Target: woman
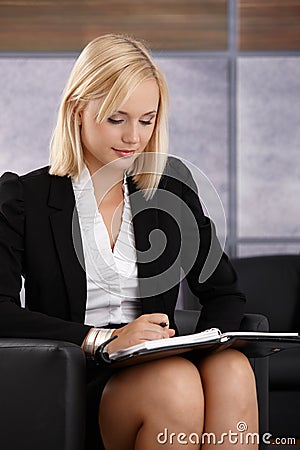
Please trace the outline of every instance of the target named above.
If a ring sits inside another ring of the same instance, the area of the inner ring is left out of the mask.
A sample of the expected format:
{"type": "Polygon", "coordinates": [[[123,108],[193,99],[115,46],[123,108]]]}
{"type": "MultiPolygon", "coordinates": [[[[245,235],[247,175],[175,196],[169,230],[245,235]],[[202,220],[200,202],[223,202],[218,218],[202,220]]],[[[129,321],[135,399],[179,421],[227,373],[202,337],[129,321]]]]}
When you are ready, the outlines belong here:
{"type": "MultiPolygon", "coordinates": [[[[215,325],[224,331],[238,328],[244,311],[244,297],[237,289],[236,276],[226,256],[220,252],[210,221],[204,216],[190,171],[178,160],[166,157],[168,96],[164,77],[141,42],[120,35],[105,35],[92,41],[83,51],[75,64],[66,87],[51,145],[51,165],[20,177],[11,173],[4,174],[0,181],[0,259],[5,262],[0,277],[0,328],[2,336],[60,339],[81,345],[88,358],[92,358],[97,347],[112,336],[118,336],[105,347],[108,353],[148,340],[173,337],[177,331],[173,318],[182,267],[192,291],[198,296],[203,308],[197,327],[197,332],[215,325]],[[20,307],[21,274],[25,277],[26,309],[20,307]],[[200,278],[211,254],[215,259],[208,277],[200,278]]],[[[217,437],[234,430],[239,420],[247,423],[249,432],[257,432],[257,409],[254,377],[247,359],[238,351],[228,350],[198,360],[179,357],[167,358],[112,372],[89,365],[87,376],[88,404],[87,431],[87,449],[101,448],[101,438],[106,449],[153,449],[161,447],[160,433],[166,429],[175,436],[214,432],[217,437]]],[[[227,443],[225,448],[255,448],[255,445],[227,443]]],[[[164,443],[165,448],[180,448],[180,444],[173,438],[164,443]]],[[[194,442],[187,441],[186,448],[197,448],[194,442]]],[[[209,448],[211,443],[203,441],[201,449],[209,448]]]]}

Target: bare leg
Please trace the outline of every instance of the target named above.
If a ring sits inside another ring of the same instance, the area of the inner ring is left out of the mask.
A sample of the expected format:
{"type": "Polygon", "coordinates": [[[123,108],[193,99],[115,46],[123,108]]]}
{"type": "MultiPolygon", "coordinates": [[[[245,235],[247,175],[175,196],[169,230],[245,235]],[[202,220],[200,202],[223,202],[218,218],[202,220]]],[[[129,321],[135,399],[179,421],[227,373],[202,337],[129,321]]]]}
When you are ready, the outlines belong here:
{"type": "Polygon", "coordinates": [[[213,354],[203,359],[199,363],[199,368],[203,386],[205,402],[205,416],[204,433],[213,433],[213,435],[203,435],[203,441],[202,450],[211,448],[230,449],[240,450],[245,449],[249,450],[257,449],[258,435],[254,435],[252,440],[252,433],[258,433],[258,415],[256,390],[254,374],[247,358],[241,353],[233,349],[229,349],[222,352],[213,354]],[[217,440],[224,441],[218,445],[212,444],[215,435],[217,440]],[[230,433],[230,429],[233,434],[229,436],[222,435],[222,433],[230,433]],[[209,439],[211,439],[211,445],[209,445],[209,439]]]}
{"type": "MultiPolygon", "coordinates": [[[[180,433],[185,433],[188,437],[191,432],[201,435],[203,429],[204,413],[204,404],[202,386],[198,370],[191,362],[179,357],[173,357],[142,364],[124,369],[111,378],[105,388],[101,401],[99,415],[101,432],[106,450],[134,450],[177,449],[182,448],[182,444],[178,443],[177,438],[180,433]]],[[[201,446],[189,443],[183,447],[195,450],[201,446]]],[[[183,434],[180,439],[184,439],[183,434]]]]}

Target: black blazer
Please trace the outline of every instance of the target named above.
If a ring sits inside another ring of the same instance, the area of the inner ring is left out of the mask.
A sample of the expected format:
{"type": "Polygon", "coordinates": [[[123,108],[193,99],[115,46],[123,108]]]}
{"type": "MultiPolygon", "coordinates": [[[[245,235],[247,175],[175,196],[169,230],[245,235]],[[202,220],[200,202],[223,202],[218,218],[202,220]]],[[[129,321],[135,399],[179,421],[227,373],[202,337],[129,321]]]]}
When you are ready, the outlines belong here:
{"type": "MultiPolygon", "coordinates": [[[[83,324],[86,304],[86,278],[79,225],[76,212],[74,195],[70,178],[49,175],[47,166],[22,176],[7,172],[0,178],[0,336],[60,339],[81,344],[90,327],[83,324]],[[21,286],[21,275],[25,278],[26,308],[21,308],[19,294],[21,286]]],[[[244,311],[245,297],[238,291],[236,275],[226,255],[222,254],[220,261],[213,273],[205,282],[198,282],[209,251],[218,249],[218,242],[214,238],[214,229],[209,219],[204,215],[198,196],[194,191],[194,182],[187,168],[177,159],[170,157],[157,192],[152,200],[146,201],[130,176],[128,182],[137,252],[138,272],[143,313],[164,312],[168,314],[171,326],[175,327],[174,312],[177,299],[180,279],[180,267],[186,274],[186,278],[193,293],[198,296],[203,307],[196,331],[213,326],[226,330],[238,328],[244,311]]]]}

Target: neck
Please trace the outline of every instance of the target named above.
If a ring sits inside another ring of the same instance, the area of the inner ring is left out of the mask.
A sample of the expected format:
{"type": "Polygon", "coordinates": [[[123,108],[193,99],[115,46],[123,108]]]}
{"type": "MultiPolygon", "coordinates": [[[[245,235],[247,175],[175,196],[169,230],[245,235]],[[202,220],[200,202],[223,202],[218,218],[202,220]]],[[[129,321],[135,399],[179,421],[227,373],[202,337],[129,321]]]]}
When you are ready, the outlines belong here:
{"type": "Polygon", "coordinates": [[[86,165],[90,173],[92,180],[94,188],[94,192],[98,203],[101,203],[104,199],[107,200],[113,198],[117,196],[123,196],[123,188],[122,190],[124,175],[124,170],[117,169],[110,165],[103,166],[100,170],[93,170],[86,161],[86,165]]]}

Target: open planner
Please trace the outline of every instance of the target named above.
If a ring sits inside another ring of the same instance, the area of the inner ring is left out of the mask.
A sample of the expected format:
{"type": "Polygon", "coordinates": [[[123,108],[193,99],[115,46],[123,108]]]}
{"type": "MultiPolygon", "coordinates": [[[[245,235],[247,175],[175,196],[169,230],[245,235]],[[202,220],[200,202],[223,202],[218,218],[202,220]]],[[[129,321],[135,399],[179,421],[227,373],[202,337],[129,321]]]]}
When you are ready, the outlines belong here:
{"type": "Polygon", "coordinates": [[[194,351],[206,354],[214,351],[220,351],[230,347],[235,348],[243,352],[249,357],[259,357],[268,356],[286,349],[300,347],[300,337],[298,333],[249,332],[243,331],[236,331],[223,333],[217,328],[212,328],[202,332],[193,334],[164,339],[148,341],[118,351],[109,355],[109,361],[114,365],[121,366],[135,364],[155,359],[194,351]]]}

